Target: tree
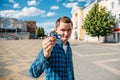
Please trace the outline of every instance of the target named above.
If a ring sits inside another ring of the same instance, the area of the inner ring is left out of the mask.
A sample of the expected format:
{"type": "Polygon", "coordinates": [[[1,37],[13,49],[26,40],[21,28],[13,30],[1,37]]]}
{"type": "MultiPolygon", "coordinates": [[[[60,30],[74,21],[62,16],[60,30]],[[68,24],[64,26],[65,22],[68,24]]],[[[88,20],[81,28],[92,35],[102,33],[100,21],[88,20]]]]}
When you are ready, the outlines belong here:
{"type": "Polygon", "coordinates": [[[100,40],[100,36],[106,36],[111,34],[114,28],[115,24],[115,22],[113,21],[115,21],[111,15],[110,12],[106,11],[106,8],[104,7],[99,7],[99,4],[97,3],[96,2],[89,12],[86,17],[83,25],[85,25],[83,27],[86,31],[88,34],[88,35],[93,36],[97,36],[98,38],[98,44],[100,40]]]}
{"type": "Polygon", "coordinates": [[[37,38],[40,37],[44,37],[45,36],[45,32],[43,27],[39,27],[38,29],[37,27],[36,34],[37,38]]]}

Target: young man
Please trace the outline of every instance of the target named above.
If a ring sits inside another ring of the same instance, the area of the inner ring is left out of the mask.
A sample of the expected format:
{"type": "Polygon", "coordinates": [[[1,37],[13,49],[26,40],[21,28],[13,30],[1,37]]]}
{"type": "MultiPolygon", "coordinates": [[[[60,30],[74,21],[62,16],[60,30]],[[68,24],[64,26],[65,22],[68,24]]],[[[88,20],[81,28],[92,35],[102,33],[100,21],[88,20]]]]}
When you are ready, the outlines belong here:
{"type": "Polygon", "coordinates": [[[65,16],[64,16],[60,18],[56,21],[56,25],[55,30],[57,33],[57,34],[61,34],[61,39],[57,39],[54,37],[52,37],[50,36],[43,40],[42,45],[42,49],[39,54],[35,61],[32,64],[30,68],[30,74],[34,77],[36,78],[40,76],[43,72],[44,71],[46,75],[46,80],[74,80],[74,74],[72,58],[72,51],[70,46],[70,42],[69,44],[68,39],[70,38],[72,31],[72,27],[73,25],[71,19],[65,16]]]}

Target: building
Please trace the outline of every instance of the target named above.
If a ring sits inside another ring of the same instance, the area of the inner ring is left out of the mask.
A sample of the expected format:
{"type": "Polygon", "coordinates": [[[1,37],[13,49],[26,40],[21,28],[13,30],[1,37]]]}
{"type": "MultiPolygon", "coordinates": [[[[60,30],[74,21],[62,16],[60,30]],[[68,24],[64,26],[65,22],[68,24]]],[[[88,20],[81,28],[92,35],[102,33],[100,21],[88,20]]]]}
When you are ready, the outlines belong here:
{"type": "Polygon", "coordinates": [[[30,32],[30,38],[35,38],[36,26],[36,21],[25,21],[27,27],[27,31],[30,32]]]}
{"type": "MultiPolygon", "coordinates": [[[[73,6],[71,13],[72,15],[73,29],[72,35],[71,38],[74,39],[78,39],[78,41],[81,37],[82,36],[80,32],[81,32],[82,27],[82,23],[83,19],[82,21],[83,17],[82,19],[83,16],[81,7],[77,6],[73,6]]],[[[84,33],[84,32],[83,31],[83,33],[84,33]]]]}
{"type": "MultiPolygon", "coordinates": [[[[119,20],[120,22],[120,13],[119,15],[120,11],[120,0],[96,0],[88,6],[84,8],[82,8],[78,6],[74,6],[71,11],[73,24],[73,28],[72,37],[70,38],[75,39],[76,39],[80,40],[96,42],[98,39],[97,37],[91,37],[88,35],[87,34],[83,28],[82,27],[86,16],[90,10],[94,5],[97,1],[98,2],[100,6],[106,7],[108,10],[109,11],[111,11],[113,16],[115,16],[116,23],[116,27],[113,33],[114,34],[112,34],[106,38],[108,42],[120,42],[120,36],[119,31],[120,33],[120,28],[119,24],[120,26],[119,20]]],[[[104,40],[104,37],[101,37],[101,42],[105,41],[104,40]]]]}
{"type": "Polygon", "coordinates": [[[113,17],[114,17],[116,25],[114,31],[112,32],[114,33],[109,36],[107,36],[107,41],[110,42],[120,42],[120,0],[106,0],[107,5],[106,6],[107,10],[110,11],[111,11],[113,17]]]}
{"type": "Polygon", "coordinates": [[[0,39],[27,39],[31,38],[31,33],[34,34],[35,34],[36,26],[36,22],[34,21],[25,21],[19,20],[15,18],[0,18],[0,39]],[[32,23],[34,23],[34,25],[29,25],[32,23]]]}

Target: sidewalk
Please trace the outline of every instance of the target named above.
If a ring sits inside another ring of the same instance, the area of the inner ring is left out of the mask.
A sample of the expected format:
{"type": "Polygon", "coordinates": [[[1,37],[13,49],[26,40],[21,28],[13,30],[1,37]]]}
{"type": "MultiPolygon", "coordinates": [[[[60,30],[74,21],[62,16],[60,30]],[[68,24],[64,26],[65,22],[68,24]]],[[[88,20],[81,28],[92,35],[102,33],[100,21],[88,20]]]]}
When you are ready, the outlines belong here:
{"type": "Polygon", "coordinates": [[[1,40],[0,43],[0,80],[45,80],[45,78],[46,77],[42,76],[38,79],[36,79],[32,78],[29,74],[29,68],[31,64],[35,58],[38,54],[41,47],[41,41],[39,40],[1,40]]]}
{"type": "Polygon", "coordinates": [[[109,43],[105,43],[103,42],[99,44],[96,42],[89,42],[81,40],[74,40],[70,39],[69,41],[74,44],[75,43],[81,43],[94,44],[103,45],[116,46],[120,46],[120,43],[111,43],[113,42],[109,43]]]}
{"type": "MultiPolygon", "coordinates": [[[[72,49],[73,51],[73,59],[75,75],[76,80],[120,80],[120,48],[119,44],[103,43],[98,45],[97,43],[88,42],[80,41],[70,40],[72,49]]],[[[45,80],[45,76],[43,75],[39,78],[38,79],[32,78],[29,74],[29,68],[31,64],[35,59],[39,52],[41,48],[41,40],[0,40],[0,80],[45,80]]]]}
{"type": "Polygon", "coordinates": [[[103,43],[99,44],[91,42],[77,41],[70,41],[71,43],[72,48],[73,52],[73,56],[74,66],[75,76],[76,80],[120,80],[120,66],[119,68],[120,64],[120,48],[119,44],[109,43],[103,43]]]}

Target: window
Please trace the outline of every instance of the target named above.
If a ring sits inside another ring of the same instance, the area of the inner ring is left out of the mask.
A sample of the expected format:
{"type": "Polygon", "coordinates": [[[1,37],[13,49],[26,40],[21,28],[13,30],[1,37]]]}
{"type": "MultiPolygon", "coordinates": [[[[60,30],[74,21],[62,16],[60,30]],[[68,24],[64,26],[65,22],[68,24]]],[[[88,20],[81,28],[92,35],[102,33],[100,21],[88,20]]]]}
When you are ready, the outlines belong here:
{"type": "Polygon", "coordinates": [[[10,20],[6,20],[4,23],[4,27],[7,28],[9,28],[11,24],[11,21],[10,20]]]}
{"type": "Polygon", "coordinates": [[[120,33],[117,34],[118,40],[119,43],[120,41],[120,33]]]}
{"type": "Polygon", "coordinates": [[[97,0],[97,2],[103,1],[101,0],[97,0]]]}
{"type": "Polygon", "coordinates": [[[113,33],[113,39],[115,39],[115,33],[113,33]]]}
{"type": "Polygon", "coordinates": [[[118,5],[120,5],[120,0],[118,0],[118,5]]]}
{"type": "Polygon", "coordinates": [[[114,2],[112,2],[111,5],[111,9],[115,8],[114,7],[114,2]]]}
{"type": "Polygon", "coordinates": [[[120,24],[120,12],[119,14],[119,18],[118,19],[120,24]]]}

